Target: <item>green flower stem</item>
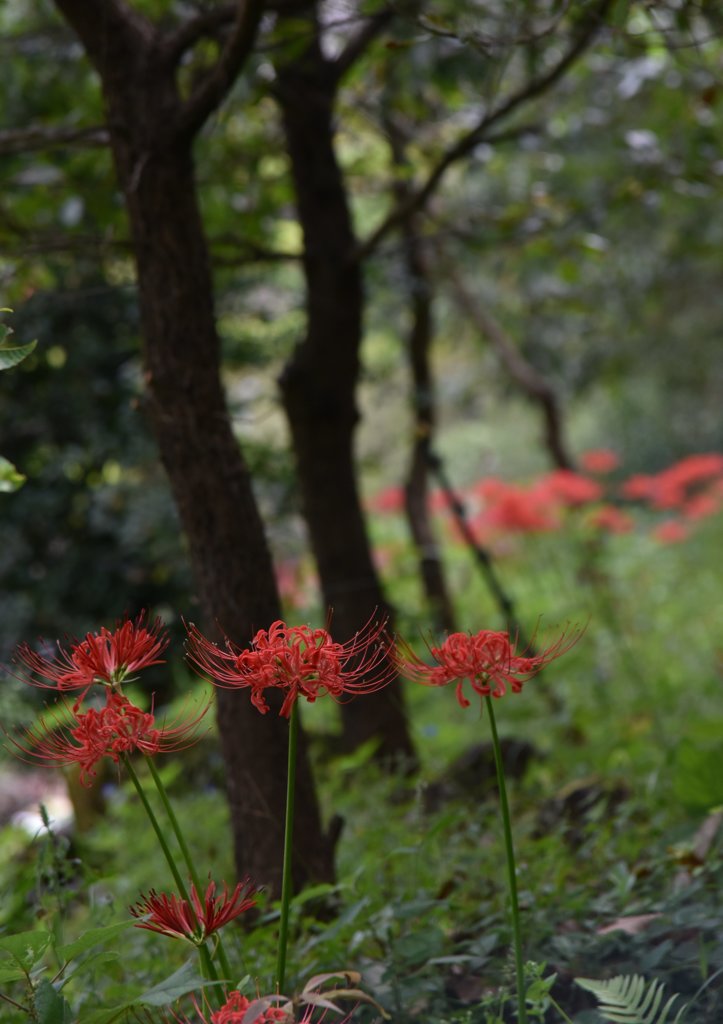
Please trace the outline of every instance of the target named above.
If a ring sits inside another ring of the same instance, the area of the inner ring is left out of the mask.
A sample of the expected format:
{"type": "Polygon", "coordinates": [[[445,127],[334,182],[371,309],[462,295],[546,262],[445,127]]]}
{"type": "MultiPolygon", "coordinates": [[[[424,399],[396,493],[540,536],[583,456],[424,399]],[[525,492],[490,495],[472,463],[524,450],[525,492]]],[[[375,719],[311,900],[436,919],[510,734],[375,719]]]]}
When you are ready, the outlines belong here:
{"type": "Polygon", "coordinates": [[[298,736],[298,714],[297,703],[295,700],[290,711],[288,751],[287,786],[283,864],[282,877],[281,911],[276,978],[278,991],[283,992],[285,980],[286,957],[288,940],[289,912],[291,895],[291,873],[293,838],[296,763],[298,736]]]}
{"type": "MultiPolygon", "coordinates": [[[[199,876],[196,869],[195,864],[176,815],[168,796],[166,789],[151,757],[144,754],[149,771],[167,815],[178,844],[196,890],[201,899],[203,892],[199,876]]],[[[231,981],[234,976],[219,934],[217,934],[214,954],[218,959],[222,971],[226,980],[231,981]]]]}
{"type": "Polygon", "coordinates": [[[492,698],[486,695],[484,699],[488,711],[490,724],[497,777],[508,873],[508,881],[513,931],[513,937],[516,971],[518,1007],[518,1024],[527,1024],[526,1003],[526,991],[523,960],[515,860],[509,808],[506,790],[504,769],[494,713],[492,698]]]}
{"type": "Polygon", "coordinates": [[[127,755],[123,758],[129,775],[143,806],[164,855],[181,897],[188,902],[189,896],[185,885],[155,814],[147,798],[137,774],[133,768],[129,757],[127,755]]]}
{"type": "Polygon", "coordinates": [[[571,1019],[557,1002],[548,995],[549,1000],[550,998],[550,1003],[557,1011],[561,1016],[564,1021],[568,1024],[573,1024],[573,1021],[571,1019]]]}
{"type": "MultiPolygon", "coordinates": [[[[123,760],[128,773],[139,797],[158,841],[181,897],[188,903],[189,899],[188,893],[159,823],[136,773],[128,756],[124,755],[123,760]]],[[[204,977],[213,980],[218,980],[218,976],[205,943],[197,947],[204,977]]]]}

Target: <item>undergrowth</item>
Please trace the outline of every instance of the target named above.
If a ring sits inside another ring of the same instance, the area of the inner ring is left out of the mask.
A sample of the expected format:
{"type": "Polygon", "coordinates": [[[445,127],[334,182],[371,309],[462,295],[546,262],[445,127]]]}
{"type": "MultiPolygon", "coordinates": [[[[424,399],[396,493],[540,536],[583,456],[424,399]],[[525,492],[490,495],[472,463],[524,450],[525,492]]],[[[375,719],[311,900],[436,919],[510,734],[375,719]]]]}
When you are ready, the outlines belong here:
{"type": "MultiPolygon", "coordinates": [[[[574,537],[532,540],[500,565],[521,615],[545,607],[544,625],[586,621],[586,635],[569,655],[527,686],[524,699],[500,702],[500,733],[530,745],[526,771],[510,782],[526,953],[539,980],[539,1002],[530,1009],[530,1020],[559,1021],[552,999],[578,1024],[601,1021],[594,996],[574,984],[574,978],[637,974],[660,982],[687,1002],[686,1024],[713,1024],[723,1018],[723,859],[720,837],[701,853],[695,846],[696,831],[722,801],[719,610],[723,588],[711,556],[723,548],[720,516],[683,544],[664,548],[627,536],[609,538],[603,566],[593,583],[583,577],[584,554],[574,537]],[[546,691],[554,690],[558,705],[551,709],[546,691]]],[[[418,1019],[441,1024],[490,1024],[513,1019],[514,980],[493,772],[483,750],[456,774],[452,767],[463,752],[486,741],[485,722],[423,687],[410,687],[407,695],[422,767],[416,776],[381,774],[370,749],[339,753],[334,708],[320,706],[306,716],[325,814],[342,814],[344,825],[338,850],[338,884],[304,891],[293,906],[289,987],[314,974],[346,967],[362,971],[365,987],[400,1024],[418,1019]]],[[[29,929],[61,907],[68,934],[117,921],[165,869],[128,785],[109,782],[107,811],[89,832],[67,839],[38,836],[32,843],[15,827],[0,832],[0,927],[7,932],[29,929]]],[[[220,878],[233,874],[221,765],[212,739],[197,750],[166,761],[162,771],[199,862],[217,864],[220,878]]],[[[108,954],[82,975],[87,992],[74,998],[81,1010],[100,997],[110,1003],[128,983],[149,986],[183,963],[183,951],[131,926],[122,934],[122,955],[108,954]]],[[[273,977],[278,908],[263,902],[253,929],[228,928],[229,955],[250,990],[265,990],[273,977]]],[[[491,599],[457,548],[451,559],[462,629],[496,624],[491,599]]],[[[395,564],[393,596],[408,632],[424,632],[408,554],[406,574],[395,564]]],[[[362,1006],[359,1019],[375,1019],[376,1010],[362,1006]]]]}

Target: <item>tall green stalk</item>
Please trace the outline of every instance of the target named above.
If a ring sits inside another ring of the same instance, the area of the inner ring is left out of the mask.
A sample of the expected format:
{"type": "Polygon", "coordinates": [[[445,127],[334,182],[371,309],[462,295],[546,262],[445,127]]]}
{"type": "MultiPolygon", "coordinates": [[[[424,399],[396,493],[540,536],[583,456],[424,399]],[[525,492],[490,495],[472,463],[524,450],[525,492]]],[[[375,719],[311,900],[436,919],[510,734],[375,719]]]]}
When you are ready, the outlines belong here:
{"type": "Polygon", "coordinates": [[[526,1003],[526,991],[522,950],[521,930],[517,888],[516,868],[509,807],[506,789],[504,767],[491,697],[486,695],[484,699],[488,711],[491,731],[498,786],[506,856],[510,902],[513,932],[513,941],[516,969],[518,1012],[518,1024],[527,1024],[526,1003]]]}
{"type": "MultiPolygon", "coordinates": [[[[126,769],[140,799],[160,846],[175,882],[180,896],[190,905],[189,897],[186,887],[156,816],[145,793],[139,778],[132,765],[130,758],[126,754],[123,759],[126,769]]],[[[204,976],[211,980],[218,980],[218,975],[205,942],[197,946],[204,976]]]]}
{"type": "MultiPolygon", "coordinates": [[[[145,754],[147,766],[167,815],[182,855],[198,895],[202,899],[202,886],[191,853],[161,778],[151,757],[145,754]]],[[[214,949],[214,954],[218,959],[222,971],[226,980],[231,981],[233,977],[231,968],[220,935],[216,935],[216,943],[214,949]]]]}
{"type": "Polygon", "coordinates": [[[278,991],[283,992],[285,980],[286,959],[288,940],[289,914],[291,895],[291,869],[292,861],[296,766],[298,735],[298,712],[297,703],[295,700],[290,711],[289,728],[287,778],[287,785],[281,903],[281,910],[276,977],[278,991]]]}

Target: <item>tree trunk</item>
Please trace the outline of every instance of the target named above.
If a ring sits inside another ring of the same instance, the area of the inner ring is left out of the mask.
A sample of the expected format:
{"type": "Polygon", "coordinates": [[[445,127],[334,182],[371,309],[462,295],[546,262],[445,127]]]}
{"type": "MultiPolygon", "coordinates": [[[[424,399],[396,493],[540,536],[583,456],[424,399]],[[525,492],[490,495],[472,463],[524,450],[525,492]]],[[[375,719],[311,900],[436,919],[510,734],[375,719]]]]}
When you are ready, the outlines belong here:
{"type": "Polygon", "coordinates": [[[446,583],[440,550],[431,520],[429,506],[429,468],[434,428],[434,410],[433,385],[429,356],[432,333],[432,304],[429,279],[421,250],[421,241],[412,223],[404,228],[405,258],[410,281],[412,323],[409,334],[409,350],[413,392],[412,398],[415,426],[412,455],[405,487],[405,510],[413,540],[418,552],[421,577],[435,631],[453,632],[455,628],[454,610],[446,583]]]}
{"type": "MultiPolygon", "coordinates": [[[[356,483],[353,442],[358,416],[355,397],[362,330],[363,292],[360,266],[352,258],[355,242],[343,179],[334,151],[332,119],[337,80],[333,66],[322,53],[317,33],[303,53],[277,65],[276,95],[281,108],[303,236],[308,318],[306,336],[297,346],[282,375],[280,383],[294,445],[304,509],[322,585],[324,601],[333,612],[333,634],[341,641],[348,639],[371,618],[390,614],[373,562],[356,483]]],[[[373,737],[379,740],[378,755],[384,760],[413,759],[414,751],[405,716],[401,686],[396,678],[386,689],[342,707],[346,743],[353,747],[373,737]]],[[[309,16],[310,32],[317,32],[315,16],[309,16]]]]}
{"type": "MultiPolygon", "coordinates": [[[[220,354],[213,307],[213,290],[206,242],[196,198],[191,135],[178,131],[181,102],[176,89],[174,69],[159,59],[157,31],[132,11],[111,1],[101,11],[90,11],[84,0],[55,0],[75,28],[101,76],[113,154],[130,221],[138,275],[145,369],[151,420],[185,531],[204,620],[242,644],[280,615],[271,560],[248,472],[231,427],[219,370],[220,354]]],[[[264,717],[252,708],[245,693],[219,690],[217,705],[222,750],[226,769],[237,872],[280,891],[285,793],[287,723],[272,712],[264,717]]],[[[299,762],[294,876],[296,883],[333,878],[333,852],[322,828],[304,743],[299,762]]]]}

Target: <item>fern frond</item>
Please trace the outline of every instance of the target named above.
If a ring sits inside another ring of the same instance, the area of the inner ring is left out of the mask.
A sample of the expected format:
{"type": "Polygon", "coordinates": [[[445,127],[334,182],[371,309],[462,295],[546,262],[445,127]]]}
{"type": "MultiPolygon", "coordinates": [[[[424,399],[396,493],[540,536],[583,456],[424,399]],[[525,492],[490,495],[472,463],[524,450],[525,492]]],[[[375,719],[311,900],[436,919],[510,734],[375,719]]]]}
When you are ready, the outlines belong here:
{"type": "Polygon", "coordinates": [[[606,1020],[618,1024],[679,1024],[687,1007],[681,1007],[674,1018],[669,1018],[673,1005],[679,997],[673,994],[662,1006],[665,986],[655,979],[648,984],[643,976],[637,975],[625,975],[606,980],[600,980],[588,978],[576,978],[575,982],[582,988],[593,993],[599,1002],[598,1011],[606,1020]]]}

